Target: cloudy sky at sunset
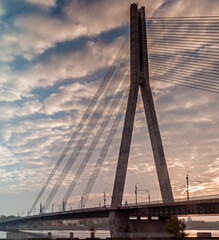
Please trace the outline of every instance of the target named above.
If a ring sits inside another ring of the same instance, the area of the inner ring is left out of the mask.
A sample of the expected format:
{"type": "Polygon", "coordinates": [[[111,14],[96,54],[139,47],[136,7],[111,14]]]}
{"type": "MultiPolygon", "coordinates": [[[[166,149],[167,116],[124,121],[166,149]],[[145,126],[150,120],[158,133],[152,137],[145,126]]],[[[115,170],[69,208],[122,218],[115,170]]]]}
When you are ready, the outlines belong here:
{"type": "MultiPolygon", "coordinates": [[[[121,46],[124,39],[129,30],[129,6],[134,1],[128,0],[0,0],[0,184],[0,214],[26,214],[32,205],[43,185],[87,107],[103,77],[106,73],[121,46]]],[[[190,171],[191,197],[211,195],[216,195],[219,190],[219,94],[152,80],[151,84],[173,191],[175,198],[181,198],[186,197],[185,189],[186,173],[190,171]]],[[[141,98],[139,96],[133,139],[125,189],[124,201],[134,202],[134,187],[137,183],[139,190],[149,189],[152,202],[160,199],[159,187],[148,134],[141,98]]],[[[138,0],[139,6],[146,5],[146,13],[148,18],[154,17],[219,16],[219,0],[138,0]]],[[[107,192],[107,204],[109,204],[112,190],[120,143],[122,123],[119,128],[95,184],[87,206],[98,206],[99,202],[103,202],[103,192],[107,192]]],[[[87,166],[74,191],[67,207],[76,208],[95,162],[97,155],[94,154],[87,166]]],[[[55,207],[57,211],[79,163],[76,162],[59,192],[54,200],[55,207]]],[[[142,190],[139,194],[139,202],[147,201],[147,193],[142,190]]],[[[57,174],[42,198],[43,203],[56,180],[57,174]]],[[[216,52],[219,47],[218,42],[214,47],[216,52]]]]}

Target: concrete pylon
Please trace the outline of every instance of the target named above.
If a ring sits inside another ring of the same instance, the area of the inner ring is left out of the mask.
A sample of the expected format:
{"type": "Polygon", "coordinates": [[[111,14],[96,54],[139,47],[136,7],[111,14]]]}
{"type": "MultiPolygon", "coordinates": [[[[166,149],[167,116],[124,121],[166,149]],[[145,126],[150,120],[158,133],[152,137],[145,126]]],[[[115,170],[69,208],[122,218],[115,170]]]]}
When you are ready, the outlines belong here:
{"type": "Polygon", "coordinates": [[[130,9],[131,35],[130,39],[131,43],[131,80],[130,89],[121,143],[117,167],[112,198],[111,207],[115,209],[110,212],[109,221],[110,232],[112,238],[124,237],[133,238],[145,237],[150,238],[158,237],[161,238],[166,238],[171,237],[163,231],[168,218],[159,218],[156,222],[150,218],[146,221],[141,220],[141,216],[137,216],[137,220],[131,220],[127,215],[123,215],[119,208],[122,204],[123,195],[126,175],[131,142],[138,95],[139,89],[140,88],[144,106],[150,138],[160,187],[163,203],[169,203],[174,201],[166,162],[156,114],[151,90],[149,82],[148,54],[147,47],[147,42],[145,20],[145,11],[144,7],[138,8],[137,4],[132,4],[130,9]]]}
{"type": "Polygon", "coordinates": [[[122,201],[124,189],[126,175],[131,142],[137,101],[139,89],[140,87],[144,106],[150,138],[157,173],[163,202],[166,203],[174,202],[170,181],[167,167],[160,133],[155,109],[151,90],[149,82],[148,54],[147,47],[146,27],[145,22],[145,7],[138,8],[137,4],[132,4],[130,10],[130,19],[131,27],[130,31],[131,37],[130,36],[131,46],[131,82],[129,95],[121,143],[117,167],[112,198],[112,203],[111,205],[113,208],[122,206],[122,201]]]}

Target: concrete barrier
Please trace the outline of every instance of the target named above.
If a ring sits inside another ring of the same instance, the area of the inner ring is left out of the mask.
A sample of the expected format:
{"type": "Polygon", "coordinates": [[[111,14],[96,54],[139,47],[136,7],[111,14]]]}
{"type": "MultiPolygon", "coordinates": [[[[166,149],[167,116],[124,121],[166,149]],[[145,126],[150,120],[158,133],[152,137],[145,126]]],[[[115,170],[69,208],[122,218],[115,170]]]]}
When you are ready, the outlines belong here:
{"type": "Polygon", "coordinates": [[[197,232],[197,238],[211,238],[212,237],[211,232],[197,232]]]}
{"type": "Polygon", "coordinates": [[[27,240],[28,238],[28,233],[24,232],[8,232],[10,233],[6,233],[6,239],[10,239],[13,240],[11,239],[16,240],[27,240]]]}

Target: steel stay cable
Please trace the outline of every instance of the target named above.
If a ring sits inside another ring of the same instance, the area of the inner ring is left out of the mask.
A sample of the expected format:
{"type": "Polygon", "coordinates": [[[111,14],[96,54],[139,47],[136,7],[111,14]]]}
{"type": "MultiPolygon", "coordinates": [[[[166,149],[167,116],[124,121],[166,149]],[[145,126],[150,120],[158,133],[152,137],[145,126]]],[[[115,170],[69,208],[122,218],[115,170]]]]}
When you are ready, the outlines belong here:
{"type": "Polygon", "coordinates": [[[188,26],[189,27],[183,27],[179,25],[180,26],[169,28],[171,27],[166,27],[165,25],[156,28],[152,28],[151,26],[147,28],[147,33],[150,35],[154,36],[158,36],[162,34],[168,36],[186,35],[185,34],[192,36],[194,35],[196,36],[201,33],[200,37],[201,36],[206,37],[213,36],[217,36],[218,34],[219,29],[215,28],[211,28],[203,27],[202,29],[200,28],[188,26]],[[207,34],[210,34],[206,36],[203,35],[207,33],[207,34]]]}
{"type": "MultiPolygon", "coordinates": [[[[47,209],[52,200],[53,199],[64,180],[71,168],[74,163],[79,155],[87,140],[91,134],[95,126],[103,113],[104,109],[103,104],[106,108],[107,104],[105,106],[104,104],[104,100],[106,104],[107,103],[109,102],[112,96],[111,96],[102,101],[98,107],[98,111],[96,111],[93,115],[78,142],[67,162],[56,183],[46,201],[45,205],[45,209],[47,209]]],[[[114,87],[114,91],[116,88],[117,87],[114,87]]]]}
{"type": "MultiPolygon", "coordinates": [[[[155,48],[159,47],[163,44],[165,43],[165,47],[166,49],[170,48],[174,48],[177,47],[181,50],[182,49],[191,49],[191,50],[195,49],[199,49],[205,47],[210,47],[210,50],[215,50],[215,48],[212,49],[212,47],[218,47],[219,45],[217,44],[207,44],[201,43],[203,44],[198,44],[194,43],[194,44],[186,42],[169,42],[165,40],[161,39],[163,40],[157,41],[149,41],[149,45],[151,45],[152,49],[155,48]]],[[[208,51],[211,52],[213,51],[208,51]]]]}
{"type": "Polygon", "coordinates": [[[165,21],[172,21],[172,19],[178,19],[180,20],[187,19],[185,20],[190,19],[196,19],[194,20],[199,19],[196,21],[200,21],[206,19],[219,19],[219,17],[217,16],[195,16],[191,17],[159,17],[147,18],[147,20],[154,20],[163,21],[165,18],[165,21]]]}
{"type": "Polygon", "coordinates": [[[165,53],[165,55],[160,54],[160,52],[153,52],[153,54],[151,53],[149,53],[149,60],[151,63],[154,59],[155,62],[156,60],[159,61],[166,60],[166,62],[177,62],[181,60],[188,61],[192,63],[193,63],[194,66],[198,66],[202,67],[204,66],[208,66],[208,63],[204,63],[203,59],[205,59],[205,61],[209,61],[210,66],[214,66],[217,67],[219,62],[219,60],[215,59],[215,57],[212,61],[209,57],[204,58],[204,56],[200,55],[195,56],[190,54],[181,54],[174,52],[169,52],[172,54],[165,53]],[[174,54],[176,55],[175,59],[173,55],[174,54]]]}
{"type": "Polygon", "coordinates": [[[146,21],[154,21],[156,20],[157,22],[161,21],[162,23],[165,19],[165,21],[170,21],[170,22],[178,20],[176,21],[204,21],[218,19],[219,21],[219,16],[201,16],[185,17],[170,17],[164,16],[162,17],[151,17],[146,19],[146,21]]]}
{"type": "Polygon", "coordinates": [[[185,80],[184,78],[177,76],[172,76],[174,77],[167,75],[165,75],[164,71],[162,77],[160,76],[156,76],[152,75],[151,79],[154,80],[161,79],[165,78],[165,77],[170,79],[169,81],[172,83],[179,82],[184,84],[188,86],[194,86],[204,89],[218,92],[219,90],[218,88],[206,86],[207,85],[203,85],[199,83],[195,82],[188,77],[184,77],[190,80],[185,80]]]}
{"type": "MultiPolygon", "coordinates": [[[[159,44],[154,44],[153,42],[148,44],[152,46],[151,47],[149,51],[149,55],[151,52],[151,54],[155,53],[156,54],[162,55],[162,53],[158,51],[167,50],[168,50],[166,54],[167,56],[170,55],[168,51],[170,50],[171,52],[175,51],[175,53],[181,53],[185,52],[188,53],[195,52],[197,56],[198,54],[200,55],[202,54],[207,56],[207,57],[211,58],[211,56],[215,57],[219,56],[219,52],[216,52],[214,47],[216,46],[201,45],[196,47],[190,48],[189,46],[183,45],[185,46],[180,46],[177,44],[174,45],[174,46],[164,42],[158,45],[159,44]],[[165,46],[161,46],[161,44],[165,44],[165,46]]],[[[218,46],[219,48],[219,45],[218,46]]]]}
{"type": "MultiPolygon", "coordinates": [[[[165,49],[175,49],[176,47],[180,50],[196,50],[196,51],[201,49],[202,51],[203,47],[206,47],[206,45],[202,44],[204,45],[196,46],[195,44],[193,48],[192,44],[182,44],[184,45],[177,43],[171,43],[173,44],[168,43],[165,41],[162,42],[165,43],[165,49]]],[[[150,49],[159,48],[160,48],[160,44],[153,42],[151,42],[150,45],[154,46],[150,49]]],[[[208,48],[207,50],[205,49],[204,48],[205,52],[210,53],[214,53],[216,52],[211,50],[216,50],[211,48],[210,49],[208,48]]]]}
{"type": "Polygon", "coordinates": [[[203,30],[207,29],[209,30],[214,29],[218,30],[219,22],[213,21],[215,22],[209,22],[201,23],[195,22],[191,23],[185,22],[175,22],[167,23],[165,22],[161,24],[162,23],[146,23],[146,25],[147,31],[154,30],[163,30],[163,26],[166,29],[192,29],[203,30]]]}
{"type": "Polygon", "coordinates": [[[162,31],[162,29],[158,29],[156,30],[148,30],[147,32],[149,37],[147,38],[151,39],[160,37],[167,39],[174,39],[178,37],[185,36],[185,38],[197,38],[197,40],[204,39],[202,40],[213,39],[218,40],[219,30],[214,32],[204,31],[196,31],[193,29],[189,29],[184,31],[176,29],[174,30],[165,29],[165,31],[162,31]]]}
{"type": "Polygon", "coordinates": [[[149,57],[149,62],[158,62],[156,61],[162,62],[162,60],[165,60],[166,63],[171,62],[171,63],[180,62],[180,60],[185,62],[186,60],[188,65],[189,62],[189,64],[200,67],[207,67],[208,65],[211,66],[219,67],[219,61],[210,61],[207,57],[207,62],[206,64],[206,60],[195,58],[189,57],[185,57],[187,56],[182,57],[178,55],[172,54],[173,55],[166,54],[165,56],[161,54],[160,55],[156,54],[150,54],[149,57]]]}
{"type": "MultiPolygon", "coordinates": [[[[206,50],[202,48],[197,49],[193,49],[183,48],[185,49],[175,47],[169,48],[162,46],[158,47],[160,46],[153,47],[153,46],[149,49],[148,53],[152,55],[153,54],[160,55],[164,55],[161,51],[168,50],[165,54],[166,56],[170,56],[176,54],[183,54],[183,55],[187,54],[187,56],[190,56],[192,53],[192,57],[199,57],[200,55],[204,55],[207,57],[205,58],[212,59],[218,61],[218,54],[208,54],[212,52],[206,51],[206,50]]],[[[153,44],[151,43],[149,43],[149,46],[153,44]]]]}
{"type": "Polygon", "coordinates": [[[207,37],[206,34],[205,36],[206,32],[200,32],[201,31],[195,32],[194,30],[190,31],[189,29],[186,31],[181,31],[177,29],[174,30],[176,31],[166,31],[169,29],[165,29],[165,30],[161,28],[162,29],[152,30],[147,30],[147,34],[153,37],[162,36],[160,35],[165,35],[167,37],[174,37],[183,35],[189,36],[193,36],[197,37],[198,36],[210,38],[208,37],[218,37],[218,31],[211,32],[207,32],[208,33],[207,37]],[[200,33],[204,33],[202,34],[200,35],[200,33]]]}
{"type": "Polygon", "coordinates": [[[218,26],[219,26],[219,22],[217,22],[213,21],[215,22],[210,22],[200,23],[196,22],[192,23],[184,22],[167,23],[165,22],[161,24],[162,23],[146,23],[146,27],[147,31],[153,30],[151,31],[157,30],[170,29],[190,29],[204,30],[208,29],[209,30],[213,29],[217,30],[218,26]]]}
{"type": "MultiPolygon", "coordinates": [[[[219,60],[218,59],[219,54],[211,54],[213,55],[203,52],[199,53],[199,55],[197,54],[197,49],[195,54],[194,51],[195,53],[195,49],[191,50],[192,49],[187,50],[189,49],[182,49],[178,50],[180,49],[175,47],[173,48],[166,48],[165,46],[165,50],[168,50],[168,52],[177,54],[181,54],[186,55],[184,54],[191,55],[192,53],[193,57],[201,56],[206,57],[204,56],[209,57],[215,60],[219,60]]],[[[152,53],[160,53],[158,52],[164,50],[164,48],[160,47],[159,49],[157,46],[155,50],[155,48],[151,48],[149,52],[149,54],[152,53]]]]}
{"type": "MultiPolygon", "coordinates": [[[[165,57],[166,56],[173,56],[174,54],[178,56],[182,56],[191,57],[191,59],[205,59],[203,58],[204,56],[206,60],[211,61],[212,63],[216,63],[218,62],[218,58],[216,55],[215,57],[208,55],[193,53],[190,51],[186,51],[188,52],[184,51],[178,52],[174,48],[173,50],[169,49],[168,48],[168,52],[165,53],[165,57]]],[[[165,49],[160,48],[159,50],[157,49],[152,51],[151,49],[148,56],[153,55],[158,54],[156,55],[164,56],[162,53],[161,55],[161,51],[165,49]]]]}
{"type": "MultiPolygon", "coordinates": [[[[207,36],[205,35],[201,35],[201,36],[197,34],[188,33],[190,34],[187,33],[189,32],[185,33],[178,33],[177,31],[177,33],[168,35],[166,31],[165,36],[166,38],[185,37],[185,38],[192,37],[196,39],[210,39],[208,38],[214,39],[218,39],[218,34],[208,34],[207,36]]],[[[158,31],[154,33],[150,32],[148,32],[148,36],[149,38],[147,39],[158,37],[163,37],[163,32],[159,31],[158,31]]]]}
{"type": "Polygon", "coordinates": [[[69,141],[66,145],[61,155],[57,161],[52,171],[46,181],[37,197],[32,206],[29,213],[31,214],[34,209],[42,196],[46,188],[49,184],[54,175],[62,162],[71,146],[84,124],[88,118],[90,114],[100,97],[102,93],[106,87],[109,83],[114,73],[117,69],[122,57],[123,57],[125,52],[127,48],[127,44],[129,43],[129,34],[127,34],[114,60],[102,81],[99,86],[94,96],[86,110],[81,120],[77,126],[69,141]]]}
{"type": "Polygon", "coordinates": [[[219,27],[219,23],[215,24],[216,23],[210,23],[201,25],[195,24],[183,24],[178,23],[174,24],[170,24],[172,25],[165,24],[159,25],[153,24],[145,26],[147,27],[147,32],[153,32],[157,31],[166,32],[168,33],[168,30],[173,30],[173,29],[181,31],[181,30],[185,31],[184,30],[190,31],[188,30],[199,30],[208,31],[215,30],[217,31],[219,27]]]}
{"type": "Polygon", "coordinates": [[[191,85],[192,86],[198,86],[207,90],[208,88],[208,90],[212,90],[213,92],[213,90],[217,91],[219,90],[213,87],[209,87],[204,85],[200,85],[200,84],[196,82],[192,82],[194,81],[189,77],[188,76],[172,76],[165,74],[165,72],[160,73],[164,75],[158,76],[156,74],[156,76],[152,74],[155,74],[156,72],[151,71],[151,79],[155,79],[154,80],[162,78],[162,79],[164,78],[168,78],[172,80],[169,80],[171,83],[178,82],[185,84],[189,86],[191,85]],[[185,80],[186,77],[188,79],[190,80],[185,80]],[[183,79],[182,77],[183,77],[185,78],[183,79]]]}
{"type": "Polygon", "coordinates": [[[176,85],[178,85],[191,88],[199,90],[202,90],[213,93],[219,93],[219,91],[211,90],[203,88],[196,86],[186,84],[179,82],[178,83],[175,79],[174,82],[170,80],[166,80],[156,79],[151,78],[152,80],[157,81],[165,82],[170,83],[176,85]]]}
{"type": "MultiPolygon", "coordinates": [[[[207,80],[207,77],[203,77],[201,78],[195,74],[194,74],[191,72],[182,72],[179,70],[180,71],[170,72],[172,71],[168,72],[170,73],[166,72],[166,69],[159,68],[155,69],[161,71],[163,70],[164,71],[165,69],[166,75],[169,75],[173,77],[177,76],[182,77],[191,77],[193,81],[198,83],[203,84],[206,86],[213,87],[213,88],[217,88],[219,87],[219,83],[218,81],[213,82],[213,83],[207,80]]],[[[150,69],[153,70],[153,68],[150,69]]],[[[215,79],[216,81],[216,78],[215,79]]]]}
{"type": "Polygon", "coordinates": [[[163,24],[165,25],[151,25],[147,26],[147,32],[154,32],[159,31],[167,33],[172,32],[174,29],[180,32],[181,30],[182,32],[187,31],[194,30],[199,32],[200,31],[204,32],[207,31],[207,32],[210,31],[217,32],[219,28],[219,24],[214,24],[214,26],[211,22],[210,24],[202,25],[201,26],[195,25],[189,24],[191,25],[183,25],[179,24],[171,25],[163,24]]]}
{"type": "Polygon", "coordinates": [[[165,20],[165,19],[158,21],[154,21],[146,20],[146,25],[147,27],[154,26],[171,25],[177,25],[175,24],[182,25],[196,25],[213,24],[219,24],[219,17],[218,19],[200,20],[201,19],[195,20],[191,20],[187,21],[185,20],[181,21],[175,20],[165,20]]]}
{"type": "Polygon", "coordinates": [[[154,70],[158,70],[165,69],[166,73],[172,74],[176,73],[177,75],[178,71],[181,75],[183,74],[190,75],[192,75],[192,77],[194,77],[194,79],[200,79],[198,80],[204,79],[204,80],[207,84],[218,85],[219,81],[218,82],[218,77],[212,78],[210,79],[212,80],[205,79],[210,77],[207,75],[201,74],[200,72],[196,72],[193,70],[185,71],[184,69],[178,68],[180,70],[177,70],[175,67],[174,69],[168,68],[168,69],[163,66],[163,67],[158,64],[150,64],[150,68],[153,70],[154,68],[154,70]],[[194,75],[191,74],[196,74],[194,75]]]}
{"type": "Polygon", "coordinates": [[[219,29],[219,25],[218,28],[215,28],[215,26],[211,28],[207,28],[206,26],[200,27],[194,27],[190,26],[186,27],[179,26],[173,27],[166,27],[166,25],[164,25],[165,29],[165,31],[162,26],[159,28],[151,28],[153,27],[148,28],[147,32],[153,34],[159,32],[161,32],[167,34],[167,35],[171,33],[175,33],[177,30],[177,33],[190,33],[192,30],[192,33],[214,33],[218,34],[219,29]]]}
{"type": "Polygon", "coordinates": [[[197,86],[184,84],[185,83],[177,82],[178,81],[173,82],[168,80],[154,79],[152,80],[156,81],[165,82],[171,84],[178,85],[191,88],[194,89],[195,89],[201,90],[213,93],[219,94],[219,91],[207,89],[197,86]]]}
{"type": "Polygon", "coordinates": [[[200,54],[195,54],[191,52],[179,52],[168,50],[169,51],[164,53],[166,54],[164,55],[161,51],[165,49],[159,49],[161,50],[151,51],[150,49],[149,56],[149,60],[150,60],[156,56],[156,58],[160,58],[158,57],[159,55],[161,59],[162,57],[166,56],[166,58],[171,58],[175,55],[178,60],[182,55],[182,58],[186,58],[191,61],[193,61],[199,63],[200,60],[200,64],[204,62],[203,60],[204,58],[207,62],[208,61],[214,65],[216,64],[217,66],[218,62],[218,58],[214,57],[211,58],[210,56],[204,56],[200,54]]]}
{"type": "MultiPolygon", "coordinates": [[[[168,80],[172,83],[175,82],[179,82],[185,84],[189,86],[194,86],[214,91],[219,91],[219,90],[213,87],[206,86],[196,82],[193,82],[192,78],[189,76],[187,76],[183,77],[189,79],[189,82],[185,81],[187,80],[182,79],[181,75],[180,77],[176,76],[171,76],[164,73],[166,72],[161,72],[164,74],[161,76],[153,76],[152,74],[152,79],[162,78],[166,78],[168,77],[172,79],[172,81],[168,80]]],[[[150,72],[153,74],[153,71],[150,72]]],[[[155,71],[154,73],[156,73],[155,71]]]]}
{"type": "MultiPolygon", "coordinates": [[[[123,98],[123,100],[119,110],[115,119],[108,135],[102,148],[98,158],[91,174],[88,182],[86,186],[82,196],[83,200],[83,207],[84,207],[88,199],[90,193],[93,187],[98,175],[103,163],[108,151],[114,137],[117,129],[122,118],[124,114],[125,109],[127,104],[127,98],[123,98]]],[[[80,203],[79,205],[78,209],[80,207],[80,203]]]]}
{"type": "Polygon", "coordinates": [[[218,33],[219,29],[219,23],[218,25],[212,26],[203,26],[201,27],[189,25],[187,26],[178,25],[174,26],[165,26],[167,25],[161,26],[154,26],[156,27],[150,26],[147,28],[147,32],[149,33],[153,33],[151,34],[158,33],[164,33],[168,35],[170,33],[176,33],[177,30],[177,33],[185,33],[183,32],[190,33],[218,33]]]}
{"type": "MultiPolygon", "coordinates": [[[[114,91],[117,86],[118,82],[112,89],[112,87],[108,87],[107,92],[106,90],[106,94],[107,96],[110,92],[110,95],[112,91],[114,91]]],[[[91,124],[91,120],[90,119],[90,123],[89,125],[86,129],[89,133],[90,129],[91,130],[89,126],[92,126],[91,124]]],[[[93,114],[93,120],[94,120],[97,114],[96,115],[96,110],[93,114]]],[[[115,78],[118,74],[118,70],[116,74],[117,74],[117,75],[114,75],[114,79],[115,78]]],[[[101,102],[103,106],[104,101],[101,101],[101,102]]],[[[47,200],[48,200],[48,202],[51,197],[49,199],[49,196],[47,200]]],[[[108,101],[110,99],[104,99],[108,101]]],[[[66,164],[67,167],[70,165],[66,164]]],[[[101,105],[99,102],[99,106],[101,105]]],[[[54,189],[56,188],[54,185],[54,189]]],[[[105,109],[100,110],[102,111],[105,109]]],[[[85,133],[83,134],[87,135],[85,133]]],[[[85,132],[88,133],[85,131],[83,132],[85,132]]],[[[127,53],[126,54],[127,56],[127,53]]]]}
{"type": "MultiPolygon", "coordinates": [[[[185,80],[181,77],[175,76],[173,77],[163,74],[163,77],[168,77],[172,80],[168,80],[172,83],[173,83],[177,82],[182,83],[188,86],[194,86],[207,90],[215,91],[218,92],[219,90],[218,88],[206,86],[207,85],[203,85],[199,83],[193,81],[188,77],[186,78],[190,80],[189,82],[185,80]]],[[[161,77],[156,76],[152,76],[152,78],[150,79],[157,80],[155,79],[160,79],[161,77]]]]}
{"type": "Polygon", "coordinates": [[[155,57],[149,59],[149,62],[151,63],[164,64],[164,59],[166,64],[167,65],[171,67],[173,65],[177,65],[181,64],[180,67],[187,66],[192,69],[197,69],[197,67],[201,69],[198,70],[206,70],[204,71],[210,75],[208,76],[215,76],[216,73],[217,75],[219,71],[218,69],[219,63],[215,62],[205,63],[197,61],[194,61],[194,59],[184,58],[180,58],[180,57],[173,59],[175,58],[155,57]]]}
{"type": "Polygon", "coordinates": [[[212,61],[210,57],[206,57],[204,60],[201,55],[193,56],[186,55],[184,54],[182,55],[174,53],[166,53],[165,51],[165,54],[160,51],[155,53],[150,53],[149,51],[149,61],[153,62],[154,61],[160,61],[164,59],[165,59],[166,62],[174,62],[187,61],[187,64],[189,61],[191,65],[203,67],[212,66],[218,67],[219,65],[219,60],[217,59],[216,59],[212,61]]]}
{"type": "Polygon", "coordinates": [[[166,22],[165,20],[161,22],[146,22],[146,26],[148,30],[153,29],[159,28],[162,29],[163,27],[164,26],[168,28],[179,27],[185,28],[188,27],[201,28],[208,27],[206,28],[211,28],[219,26],[219,18],[218,21],[211,21],[201,22],[197,21],[191,22],[180,22],[176,21],[170,22],[166,22]]]}
{"type": "MultiPolygon", "coordinates": [[[[86,143],[99,119],[103,112],[103,106],[102,109],[100,113],[95,113],[92,118],[92,122],[90,122],[82,135],[79,140],[67,162],[56,183],[46,201],[45,205],[45,209],[47,209],[50,204],[55,196],[60,187],[70,170],[80,153],[86,143]]],[[[110,100],[110,98],[107,99],[110,100]]]]}
{"type": "MultiPolygon", "coordinates": [[[[174,44],[183,45],[188,46],[186,45],[193,46],[198,46],[202,45],[206,46],[210,45],[210,46],[214,45],[218,45],[219,43],[219,41],[198,41],[195,42],[191,40],[192,41],[187,41],[183,39],[177,40],[167,40],[164,38],[160,39],[151,41],[150,45],[151,44],[161,44],[165,42],[165,44],[170,45],[174,44]]],[[[217,39],[219,40],[219,38],[217,39]]]]}
{"type": "Polygon", "coordinates": [[[173,76],[173,78],[177,76],[182,77],[186,78],[185,77],[189,78],[190,82],[192,79],[193,81],[198,83],[201,84],[205,84],[207,81],[207,85],[203,85],[205,86],[214,88],[218,88],[219,86],[219,84],[212,84],[208,82],[209,81],[204,78],[197,77],[193,75],[190,73],[187,74],[189,75],[184,75],[184,73],[180,71],[181,72],[176,72],[176,71],[172,73],[167,73],[165,68],[165,71],[163,68],[159,68],[157,65],[156,70],[163,71],[164,71],[165,75],[173,76]],[[203,81],[205,82],[200,82],[201,79],[205,80],[203,81]]]}
{"type": "MultiPolygon", "coordinates": [[[[115,82],[113,87],[108,87],[105,93],[106,96],[111,95],[111,96],[105,98],[103,101],[100,101],[88,124],[85,129],[80,138],[74,149],[67,162],[59,177],[56,182],[45,203],[44,208],[46,210],[50,204],[57,192],[71,168],[81,151],[83,147],[87,141],[98,121],[102,115],[104,110],[108,104],[119,83],[119,81],[115,82]]],[[[118,77],[120,77],[121,73],[117,71],[113,78],[118,77]]],[[[128,55],[128,49],[127,51],[124,58],[125,59],[128,55]]]]}
{"type": "Polygon", "coordinates": [[[177,34],[173,35],[166,36],[165,37],[163,33],[159,33],[159,36],[158,34],[156,35],[151,36],[149,32],[148,35],[148,41],[152,40],[163,39],[165,38],[166,41],[172,40],[176,40],[180,39],[180,40],[184,39],[182,40],[187,40],[187,39],[191,40],[193,39],[198,41],[200,40],[204,41],[202,40],[218,40],[218,36],[214,36],[217,38],[210,38],[207,36],[201,36],[201,37],[197,35],[191,36],[187,35],[175,35],[177,34]],[[183,36],[183,38],[181,37],[183,36]]]}
{"type": "Polygon", "coordinates": [[[168,55],[169,51],[170,53],[181,54],[186,53],[187,55],[190,54],[191,56],[191,54],[195,55],[192,57],[201,56],[206,56],[206,58],[211,58],[218,61],[219,53],[218,54],[213,52],[207,51],[206,50],[202,51],[204,49],[190,49],[186,48],[184,49],[180,49],[176,47],[170,48],[167,47],[163,48],[162,47],[158,48],[159,47],[154,48],[152,47],[149,52],[149,54],[152,53],[161,53],[158,51],[160,51],[164,50],[168,52],[164,55],[168,55]]]}
{"type": "Polygon", "coordinates": [[[186,35],[195,36],[193,35],[198,36],[196,35],[203,36],[201,35],[206,36],[207,34],[208,38],[210,36],[214,37],[218,37],[219,30],[217,31],[211,31],[211,32],[206,30],[204,31],[197,31],[194,29],[188,29],[187,31],[185,30],[186,31],[176,29],[174,30],[165,29],[165,32],[161,32],[161,29],[159,32],[159,28],[158,30],[154,31],[156,30],[152,31],[153,30],[148,31],[148,35],[149,34],[153,36],[155,35],[155,36],[162,33],[166,35],[167,37],[171,35],[171,36],[180,35],[186,35]],[[191,32],[192,30],[192,34],[191,32]]]}
{"type": "MultiPolygon", "coordinates": [[[[173,70],[173,67],[182,70],[182,72],[189,72],[193,73],[195,72],[198,76],[202,76],[210,78],[207,81],[210,83],[219,83],[218,77],[219,71],[219,70],[215,71],[211,71],[214,72],[216,73],[214,74],[210,74],[210,72],[205,69],[199,69],[195,67],[193,67],[189,65],[184,65],[187,63],[183,63],[180,65],[178,65],[181,62],[177,62],[177,65],[178,66],[173,65],[173,63],[172,62],[168,63],[167,61],[167,64],[168,66],[165,65],[165,69],[171,71],[173,70]],[[216,81],[213,80],[217,79],[216,80],[216,81]]],[[[151,66],[160,67],[160,62],[151,61],[150,64],[151,66]]]]}
{"type": "MultiPolygon", "coordinates": [[[[197,39],[186,39],[182,40],[182,38],[174,39],[165,39],[161,38],[151,39],[148,38],[148,44],[152,46],[153,46],[153,43],[157,45],[164,44],[164,43],[168,45],[177,44],[178,47],[178,45],[193,46],[213,46],[218,46],[219,42],[219,41],[216,42],[215,40],[207,41],[200,41],[197,39]],[[195,40],[195,44],[194,42],[195,40]]],[[[217,41],[219,39],[218,37],[217,41]]]]}
{"type": "Polygon", "coordinates": [[[122,79],[122,83],[119,89],[119,92],[115,97],[112,102],[110,107],[107,112],[101,125],[97,132],[95,137],[94,137],[92,142],[89,148],[80,165],[78,170],[67,191],[64,197],[64,201],[68,201],[69,198],[73,191],[76,184],[88,162],[99,141],[113,114],[120,101],[123,94],[124,94],[124,90],[127,84],[126,77],[127,73],[126,73],[123,80],[122,79]]]}
{"type": "Polygon", "coordinates": [[[152,20],[163,21],[164,18],[167,21],[172,21],[174,19],[179,19],[179,21],[183,21],[183,19],[187,20],[190,19],[194,19],[194,20],[198,19],[197,21],[208,19],[219,19],[219,17],[217,16],[194,16],[190,17],[155,17],[147,18],[147,20],[152,20]]]}
{"type": "Polygon", "coordinates": [[[167,19],[165,17],[159,20],[151,20],[147,19],[146,22],[146,24],[151,25],[157,25],[170,24],[174,24],[178,23],[183,24],[203,24],[214,23],[218,24],[219,22],[219,17],[210,19],[193,19],[189,20],[187,19],[183,20],[171,19],[173,20],[167,19]]]}
{"type": "Polygon", "coordinates": [[[166,29],[162,31],[162,28],[158,29],[152,29],[148,30],[148,33],[152,35],[154,34],[161,33],[162,33],[168,36],[169,35],[173,33],[175,34],[191,34],[189,33],[196,34],[209,34],[217,36],[219,31],[219,27],[218,29],[201,29],[203,30],[202,32],[200,28],[200,30],[196,28],[184,28],[186,29],[180,28],[164,28],[166,29]],[[177,33],[176,32],[177,30],[177,33]]]}

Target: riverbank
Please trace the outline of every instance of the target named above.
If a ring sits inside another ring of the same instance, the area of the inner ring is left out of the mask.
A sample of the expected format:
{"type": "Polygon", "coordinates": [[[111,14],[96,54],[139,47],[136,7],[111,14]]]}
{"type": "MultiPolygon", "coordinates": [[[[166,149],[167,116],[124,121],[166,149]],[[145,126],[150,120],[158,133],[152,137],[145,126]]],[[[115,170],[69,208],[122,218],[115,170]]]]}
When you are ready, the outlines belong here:
{"type": "MultiPolygon", "coordinates": [[[[36,240],[45,239],[43,240],[50,239],[61,239],[65,240],[70,239],[70,234],[72,231],[73,235],[73,239],[89,239],[90,237],[91,232],[87,230],[75,230],[69,229],[71,230],[66,230],[62,231],[58,230],[44,230],[34,231],[36,230],[30,231],[32,230],[20,231],[27,234],[27,238],[31,240],[38,239],[36,240]],[[48,232],[52,233],[50,238],[48,238],[48,232]]],[[[213,240],[215,239],[219,240],[219,230],[212,231],[210,230],[186,230],[185,232],[189,234],[187,238],[186,237],[187,240],[194,239],[199,239],[201,238],[197,238],[197,232],[210,232],[212,237],[213,238],[209,238],[209,239],[213,240]]],[[[108,230],[96,230],[95,233],[95,237],[98,239],[111,239],[110,234],[108,230]]],[[[0,239],[6,239],[6,232],[0,232],[0,239]]],[[[208,238],[204,238],[207,239],[208,239],[208,238]]]]}
{"type": "MultiPolygon", "coordinates": [[[[82,238],[84,239],[76,238],[58,238],[55,240],[126,240],[129,238],[93,238],[89,237],[91,238],[82,238]]],[[[205,240],[219,240],[219,237],[204,238],[192,237],[188,237],[190,238],[185,237],[185,238],[181,239],[183,238],[165,238],[165,240],[196,240],[194,239],[205,240]]],[[[146,240],[150,239],[157,240],[164,240],[163,238],[135,238],[135,240],[146,240]]],[[[51,238],[30,238],[30,240],[51,240],[51,238]]],[[[54,239],[53,237],[52,239],[54,239]]]]}

